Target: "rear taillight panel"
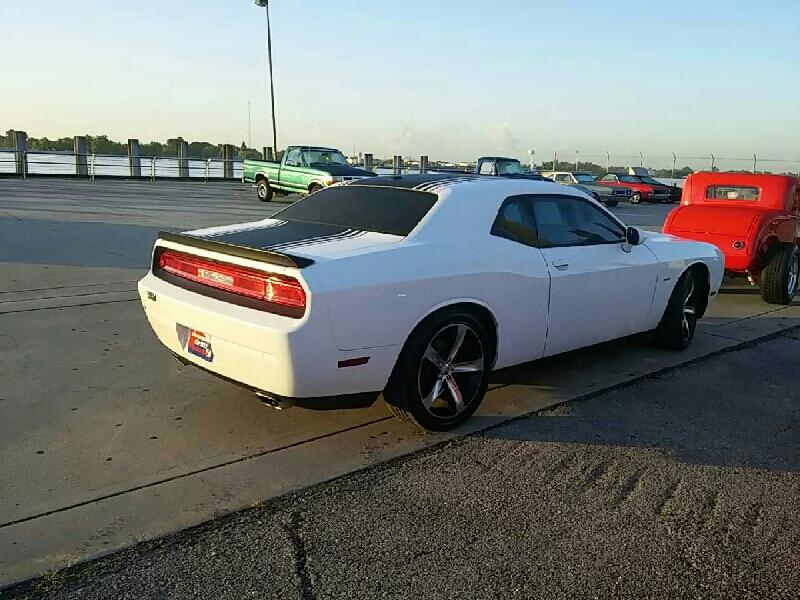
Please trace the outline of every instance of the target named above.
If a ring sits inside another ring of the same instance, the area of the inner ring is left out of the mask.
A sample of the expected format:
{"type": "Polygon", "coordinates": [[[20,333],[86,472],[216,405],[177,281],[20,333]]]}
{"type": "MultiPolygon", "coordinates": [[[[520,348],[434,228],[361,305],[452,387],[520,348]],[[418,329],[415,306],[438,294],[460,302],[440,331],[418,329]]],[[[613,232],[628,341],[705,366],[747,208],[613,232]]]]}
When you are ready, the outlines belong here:
{"type": "Polygon", "coordinates": [[[237,304],[299,318],[305,313],[307,298],[305,290],[297,279],[290,276],[266,272],[189,254],[168,248],[158,247],[155,251],[153,269],[154,273],[161,278],[193,291],[237,304]]]}

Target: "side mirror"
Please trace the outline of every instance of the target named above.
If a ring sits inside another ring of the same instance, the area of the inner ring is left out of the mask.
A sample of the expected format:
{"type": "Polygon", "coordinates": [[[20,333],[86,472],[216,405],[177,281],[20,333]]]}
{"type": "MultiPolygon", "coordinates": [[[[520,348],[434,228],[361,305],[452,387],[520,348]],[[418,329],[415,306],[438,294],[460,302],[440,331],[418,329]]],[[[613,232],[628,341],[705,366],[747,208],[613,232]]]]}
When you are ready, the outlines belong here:
{"type": "Polygon", "coordinates": [[[640,242],[640,236],[639,232],[636,228],[632,227],[627,227],[625,232],[626,242],[632,246],[637,246],[640,242]]]}

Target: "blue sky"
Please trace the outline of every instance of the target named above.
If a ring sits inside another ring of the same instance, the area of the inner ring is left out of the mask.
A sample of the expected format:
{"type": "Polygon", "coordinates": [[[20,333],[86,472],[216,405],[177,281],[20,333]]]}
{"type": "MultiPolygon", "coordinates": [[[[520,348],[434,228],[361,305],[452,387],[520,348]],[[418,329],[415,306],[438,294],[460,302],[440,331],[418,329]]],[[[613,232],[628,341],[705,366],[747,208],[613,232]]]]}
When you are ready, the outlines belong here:
{"type": "MultiPolygon", "coordinates": [[[[490,153],[524,154],[532,147],[538,159],[551,156],[556,146],[561,157],[612,155],[689,156],[753,156],[800,159],[800,1],[778,1],[562,2],[522,0],[478,1],[272,0],[279,144],[308,143],[336,145],[348,152],[355,150],[459,160],[490,153]]],[[[267,145],[271,137],[267,116],[264,14],[249,0],[72,0],[1,0],[0,73],[0,128],[26,129],[30,135],[55,137],[82,133],[106,133],[116,138],[164,139],[171,136],[238,143],[247,139],[247,102],[252,100],[253,146],[267,145]]]]}

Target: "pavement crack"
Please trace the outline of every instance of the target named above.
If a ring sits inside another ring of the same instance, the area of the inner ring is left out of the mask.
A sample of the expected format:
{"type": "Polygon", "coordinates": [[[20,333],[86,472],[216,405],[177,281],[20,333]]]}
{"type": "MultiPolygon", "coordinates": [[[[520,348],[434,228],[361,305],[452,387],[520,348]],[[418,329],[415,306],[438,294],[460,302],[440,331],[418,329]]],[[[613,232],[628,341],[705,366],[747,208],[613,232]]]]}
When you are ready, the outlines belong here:
{"type": "Polygon", "coordinates": [[[303,600],[315,600],[316,596],[314,592],[308,568],[309,561],[306,547],[302,531],[304,520],[300,511],[295,511],[290,514],[289,524],[284,526],[293,548],[294,562],[295,571],[297,576],[300,595],[303,600]]]}
{"type": "Polygon", "coordinates": [[[613,463],[607,460],[601,462],[593,467],[588,473],[581,487],[581,493],[585,493],[589,491],[599,484],[600,480],[604,477],[613,463]]]}

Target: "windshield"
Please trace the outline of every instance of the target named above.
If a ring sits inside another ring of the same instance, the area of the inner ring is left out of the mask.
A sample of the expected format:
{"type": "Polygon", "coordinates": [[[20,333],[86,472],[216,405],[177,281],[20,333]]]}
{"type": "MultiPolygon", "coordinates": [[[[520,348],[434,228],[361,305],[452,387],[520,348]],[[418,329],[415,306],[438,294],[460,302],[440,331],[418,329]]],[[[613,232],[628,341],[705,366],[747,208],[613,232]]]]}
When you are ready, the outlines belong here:
{"type": "Polygon", "coordinates": [[[497,161],[496,166],[498,175],[517,174],[524,174],[524,171],[520,162],[518,161],[497,161]]]}
{"type": "Polygon", "coordinates": [[[659,182],[653,178],[648,176],[638,176],[638,179],[642,182],[651,185],[664,185],[659,182]]]}
{"type": "Polygon", "coordinates": [[[595,183],[595,181],[594,177],[588,174],[583,174],[579,173],[574,175],[575,179],[580,183],[595,183]]]}
{"type": "Polygon", "coordinates": [[[632,183],[639,183],[639,179],[638,181],[635,177],[628,175],[619,175],[618,177],[619,181],[623,182],[632,183]]]}
{"type": "Polygon", "coordinates": [[[343,154],[338,150],[316,149],[307,148],[302,150],[301,154],[302,160],[302,164],[309,166],[348,165],[347,161],[343,154]]]}

